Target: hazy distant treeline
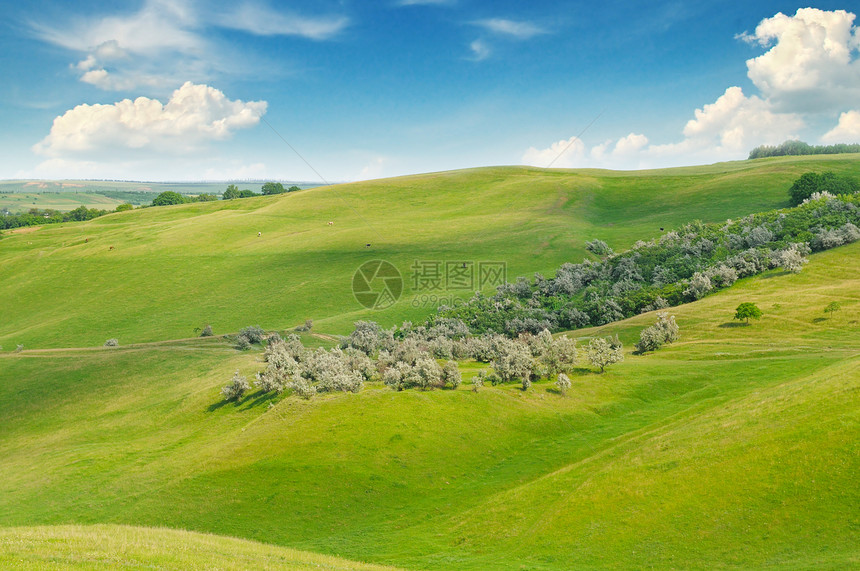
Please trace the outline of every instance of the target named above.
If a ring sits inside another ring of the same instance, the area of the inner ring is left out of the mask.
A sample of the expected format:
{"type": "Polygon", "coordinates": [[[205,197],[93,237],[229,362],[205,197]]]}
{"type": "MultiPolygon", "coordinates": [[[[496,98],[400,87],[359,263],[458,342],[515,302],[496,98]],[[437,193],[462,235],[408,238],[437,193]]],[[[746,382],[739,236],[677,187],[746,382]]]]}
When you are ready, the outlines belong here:
{"type": "Polygon", "coordinates": [[[764,145],[757,147],[750,152],[749,159],[784,156],[832,154],[860,153],[860,144],[810,145],[802,141],[794,140],[790,140],[776,146],[764,145]]]}

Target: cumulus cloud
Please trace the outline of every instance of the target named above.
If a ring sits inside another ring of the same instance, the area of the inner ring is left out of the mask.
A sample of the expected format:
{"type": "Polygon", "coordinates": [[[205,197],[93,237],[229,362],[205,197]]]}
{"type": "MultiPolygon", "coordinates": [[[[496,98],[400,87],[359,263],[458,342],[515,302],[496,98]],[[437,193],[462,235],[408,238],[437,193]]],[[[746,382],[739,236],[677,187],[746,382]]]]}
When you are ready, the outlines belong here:
{"type": "Polygon", "coordinates": [[[770,49],[763,54],[747,61],[748,76],[765,97],[772,101],[780,110],[806,112],[832,111],[846,104],[855,104],[860,97],[860,60],[857,55],[860,48],[860,31],[853,24],[856,15],[842,10],[828,11],[812,8],[798,9],[794,17],[779,13],[762,21],[752,34],[742,34],[744,40],[770,49]]]}
{"type": "Polygon", "coordinates": [[[794,136],[805,125],[801,115],[775,112],[767,101],[755,96],[747,97],[740,87],[731,87],[714,102],[696,110],[683,129],[683,140],[674,143],[658,145],[651,144],[644,134],[631,133],[615,141],[606,141],[589,149],[575,138],[555,143],[545,149],[529,148],[522,157],[526,164],[545,167],[570,144],[570,148],[556,161],[555,166],[572,167],[646,168],[696,162],[709,162],[742,158],[754,147],[760,144],[776,144],[794,136]]]}
{"type": "Polygon", "coordinates": [[[822,142],[831,144],[838,143],[860,143],[860,111],[852,110],[840,114],[837,126],[821,137],[822,142]]]}
{"type": "MultiPolygon", "coordinates": [[[[703,105],[685,125],[681,140],[665,144],[653,144],[643,135],[631,134],[616,141],[606,141],[588,149],[577,144],[558,161],[559,166],[605,166],[613,168],[639,168],[746,158],[750,149],[763,144],[775,144],[798,137],[799,132],[807,127],[808,121],[819,122],[822,114],[842,111],[836,126],[820,138],[825,143],[860,141],[860,112],[856,108],[860,92],[860,30],[854,25],[855,15],[844,10],[828,11],[804,7],[790,17],[781,13],[761,21],[753,33],[741,34],[739,38],[766,49],[763,54],[746,62],[748,75],[760,93],[747,96],[740,87],[730,87],[712,103],[703,105]]],[[[555,143],[544,149],[530,148],[523,154],[523,162],[543,167],[571,140],[555,143]]]]}
{"type": "Polygon", "coordinates": [[[545,30],[530,22],[516,21],[499,18],[477,20],[474,24],[496,34],[512,37],[518,39],[528,39],[538,35],[547,33],[545,30]]]}
{"type": "Polygon", "coordinates": [[[235,131],[255,126],[267,109],[266,101],[246,102],[228,99],[221,91],[206,85],[196,85],[188,82],[174,92],[166,104],[154,99],[140,97],[134,100],[126,99],[110,105],[78,105],[55,119],[49,134],[32,148],[35,152],[53,159],[95,161],[108,160],[115,156],[142,157],[192,152],[206,147],[210,142],[228,139],[235,131]]]}
{"type": "Polygon", "coordinates": [[[570,168],[582,164],[582,160],[587,154],[587,150],[585,145],[578,137],[574,136],[569,139],[557,141],[547,148],[541,149],[530,147],[524,154],[522,159],[525,164],[547,168],[551,166],[559,168],[570,168]]]}

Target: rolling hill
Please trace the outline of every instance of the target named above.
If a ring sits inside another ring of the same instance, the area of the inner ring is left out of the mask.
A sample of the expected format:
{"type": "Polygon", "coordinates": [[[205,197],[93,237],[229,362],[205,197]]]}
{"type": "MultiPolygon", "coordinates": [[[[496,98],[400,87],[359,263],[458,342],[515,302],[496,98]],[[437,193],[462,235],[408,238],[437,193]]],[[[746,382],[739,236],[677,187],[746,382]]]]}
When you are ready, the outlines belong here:
{"type": "MultiPolygon", "coordinates": [[[[857,156],[766,160],[642,173],[578,172],[509,168],[435,174],[302,192],[293,196],[162,208],[4,237],[0,242],[6,310],[0,328],[3,343],[26,341],[23,353],[0,352],[0,563],[18,553],[36,563],[58,552],[52,538],[72,543],[58,558],[93,552],[87,525],[136,536],[162,558],[177,539],[171,531],[130,529],[125,526],[184,529],[410,569],[582,569],[611,568],[840,569],[860,565],[860,325],[860,242],[815,255],[800,275],[775,271],[741,280],[729,289],[672,310],[681,328],[681,340],[648,356],[631,355],[601,375],[582,365],[572,376],[573,386],[564,398],[545,380],[524,393],[514,385],[453,390],[395,392],[372,382],[360,393],[319,396],[309,400],[253,393],[238,403],[223,403],[218,392],[236,369],[249,376],[262,367],[259,352],[239,353],[221,338],[168,340],[192,335],[191,327],[211,321],[219,334],[253,322],[278,329],[312,316],[322,331],[344,332],[352,319],[372,317],[386,324],[427,313],[402,302],[386,312],[360,311],[348,288],[354,267],[377,256],[407,268],[413,259],[504,257],[512,274],[548,271],[563,261],[581,258],[584,239],[598,237],[619,248],[692,218],[715,220],[784,205],[787,184],[805,170],[859,171],[857,156]],[[765,316],[747,327],[732,321],[735,306],[755,301],[765,316]],[[100,344],[108,337],[120,337],[119,348],[74,348],[100,344]],[[829,317],[822,310],[834,300],[843,308],[829,317]],[[61,295],[69,287],[78,294],[71,301],[61,295]]],[[[207,536],[192,536],[188,562],[222,561],[227,553],[290,557],[278,548],[207,536]]],[[[581,338],[617,333],[628,348],[655,316],[648,314],[575,334],[581,338]]],[[[482,366],[464,363],[467,378],[482,366]]]]}
{"type": "Polygon", "coordinates": [[[429,291],[414,288],[415,262],[503,262],[509,278],[553,270],[564,262],[582,260],[585,240],[599,237],[618,250],[691,220],[717,221],[787,205],[786,189],[798,175],[811,169],[860,174],[857,154],[820,157],[791,157],[642,172],[544,170],[516,167],[475,169],[313,189],[288,195],[146,209],[109,215],[91,221],[10,232],[0,240],[0,297],[7,305],[0,326],[0,345],[34,347],[97,346],[112,337],[124,344],[190,337],[207,323],[220,335],[256,323],[268,329],[284,329],[313,318],[320,329],[345,334],[356,319],[372,319],[386,326],[423,318],[438,305],[470,291],[429,291]],[[377,259],[390,261],[402,275],[406,288],[398,303],[383,311],[363,309],[352,294],[352,275],[365,262],[377,259]]]}

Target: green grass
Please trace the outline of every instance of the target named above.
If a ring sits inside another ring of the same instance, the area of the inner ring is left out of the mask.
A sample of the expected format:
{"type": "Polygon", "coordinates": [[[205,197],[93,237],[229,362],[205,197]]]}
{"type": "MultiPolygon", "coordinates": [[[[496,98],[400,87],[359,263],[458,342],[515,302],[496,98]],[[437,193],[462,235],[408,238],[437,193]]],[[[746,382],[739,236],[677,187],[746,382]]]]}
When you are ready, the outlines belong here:
{"type": "Polygon", "coordinates": [[[787,205],[787,189],[796,177],[809,170],[828,170],[860,176],[860,162],[855,154],[820,157],[792,157],[643,172],[545,170],[521,167],[486,168],[320,188],[279,196],[148,209],[110,215],[89,222],[47,226],[36,231],[12,233],[0,239],[0,297],[5,309],[0,324],[0,346],[38,348],[100,345],[110,337],[124,344],[193,336],[195,328],[210,323],[218,334],[256,323],[268,329],[284,329],[314,318],[317,328],[328,333],[347,333],[356,319],[373,319],[387,326],[425,318],[439,303],[411,286],[413,261],[499,261],[507,263],[508,277],[551,272],[563,262],[582,260],[584,240],[601,237],[618,250],[693,219],[715,221],[787,205]],[[401,271],[407,288],[399,302],[385,311],[365,310],[351,292],[352,275],[365,261],[387,259],[401,271]]]}
{"type": "MultiPolygon", "coordinates": [[[[631,356],[600,375],[584,366],[573,375],[573,386],[564,399],[545,381],[524,394],[514,385],[468,391],[468,382],[458,390],[394,392],[372,383],[362,393],[321,396],[310,401],[252,394],[236,405],[219,402],[219,389],[237,369],[248,375],[261,368],[260,353],[238,353],[220,338],[104,349],[36,350],[0,354],[0,526],[115,524],[189,529],[412,569],[750,569],[840,569],[860,566],[860,359],[860,243],[817,254],[798,276],[774,271],[673,311],[681,328],[681,341],[650,355],[631,356]],[[752,300],[765,312],[761,320],[745,327],[731,321],[736,305],[752,300]],[[822,309],[837,300],[843,309],[828,320],[822,309]]],[[[628,349],[653,313],[576,335],[620,334],[628,349]]],[[[158,240],[171,231],[156,224],[155,237],[140,232],[140,241],[158,240]]],[[[177,209],[172,232],[182,232],[184,210],[177,209]]],[[[292,198],[267,202],[271,210],[296,202],[292,198]]],[[[44,557],[52,549],[34,546],[29,557],[44,557]]],[[[246,249],[255,252],[254,237],[241,239],[246,249]]]]}
{"type": "Polygon", "coordinates": [[[0,529],[0,566],[7,569],[28,570],[74,570],[136,568],[173,569],[177,570],[204,569],[239,570],[251,569],[297,571],[313,569],[324,569],[336,571],[382,571],[393,568],[365,564],[232,538],[175,530],[109,525],[67,526],[0,529]]]}

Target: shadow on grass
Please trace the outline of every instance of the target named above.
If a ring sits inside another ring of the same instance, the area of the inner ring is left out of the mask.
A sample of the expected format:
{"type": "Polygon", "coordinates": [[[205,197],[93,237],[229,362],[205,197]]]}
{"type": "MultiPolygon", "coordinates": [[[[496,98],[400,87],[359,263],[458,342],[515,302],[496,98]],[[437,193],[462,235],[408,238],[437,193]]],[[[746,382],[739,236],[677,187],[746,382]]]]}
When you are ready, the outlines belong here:
{"type": "Polygon", "coordinates": [[[742,322],[727,322],[722,324],[721,324],[717,327],[724,328],[733,328],[746,327],[750,326],[750,323],[742,322]]]}
{"type": "Polygon", "coordinates": [[[261,390],[255,391],[257,392],[247,394],[242,398],[238,400],[222,400],[207,407],[208,412],[213,412],[227,405],[231,405],[235,408],[244,407],[248,409],[256,407],[276,397],[276,393],[265,393],[261,390]]]}
{"type": "Polygon", "coordinates": [[[828,321],[827,318],[821,317],[819,317],[812,320],[812,322],[816,324],[824,323],[824,322],[828,321]]]}

